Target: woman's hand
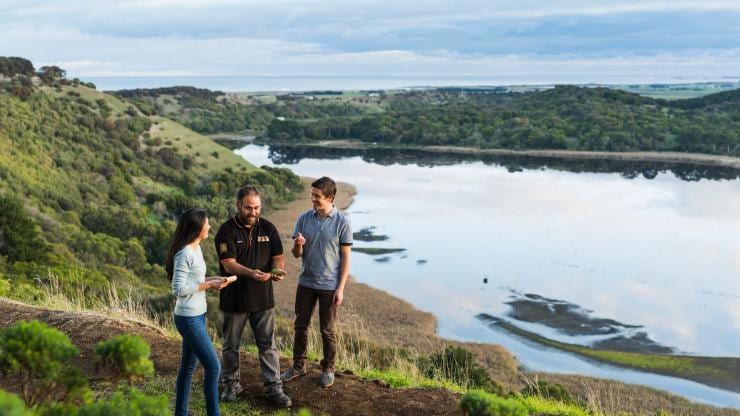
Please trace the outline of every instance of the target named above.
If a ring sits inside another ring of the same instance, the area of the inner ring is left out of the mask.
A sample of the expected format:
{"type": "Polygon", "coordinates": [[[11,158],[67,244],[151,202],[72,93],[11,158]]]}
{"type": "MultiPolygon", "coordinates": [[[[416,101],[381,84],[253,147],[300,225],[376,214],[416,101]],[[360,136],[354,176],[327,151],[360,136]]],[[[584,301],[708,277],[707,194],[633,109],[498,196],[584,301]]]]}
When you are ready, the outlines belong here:
{"type": "Polygon", "coordinates": [[[206,287],[206,289],[215,289],[219,290],[225,287],[229,284],[229,281],[224,277],[213,277],[208,279],[205,283],[206,287]]]}

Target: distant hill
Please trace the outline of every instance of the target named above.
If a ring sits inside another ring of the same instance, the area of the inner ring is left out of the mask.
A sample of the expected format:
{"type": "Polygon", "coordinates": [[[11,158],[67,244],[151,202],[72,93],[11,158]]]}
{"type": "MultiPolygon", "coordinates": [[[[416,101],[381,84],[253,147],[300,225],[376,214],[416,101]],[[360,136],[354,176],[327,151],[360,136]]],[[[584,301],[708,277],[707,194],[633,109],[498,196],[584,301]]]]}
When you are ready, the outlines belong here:
{"type": "Polygon", "coordinates": [[[690,99],[671,101],[670,105],[677,108],[688,109],[699,109],[711,106],[723,107],[724,110],[732,111],[733,110],[737,111],[738,107],[740,107],[740,89],[734,89],[736,90],[725,91],[690,99]]]}
{"type": "MultiPolygon", "coordinates": [[[[291,199],[294,193],[302,189],[301,181],[287,169],[257,168],[209,139],[165,118],[145,115],[132,105],[113,96],[100,92],[77,80],[65,80],[63,70],[45,78],[18,58],[0,60],[0,69],[5,67],[0,86],[0,203],[3,214],[0,218],[0,282],[11,282],[15,297],[41,297],[37,283],[53,278],[72,283],[91,291],[104,290],[110,281],[120,287],[152,289],[149,293],[167,292],[167,284],[163,268],[164,256],[178,215],[189,207],[200,206],[206,208],[213,222],[218,223],[229,216],[236,190],[245,182],[261,186],[268,209],[291,199]]],[[[204,250],[211,266],[216,265],[214,248],[205,243],[204,250]]],[[[0,291],[12,287],[0,284],[0,291]]]]}
{"type": "Polygon", "coordinates": [[[248,130],[265,141],[287,144],[341,139],[395,146],[457,146],[522,150],[551,149],[597,151],[675,151],[740,156],[740,90],[732,90],[690,99],[666,101],[611,88],[565,85],[545,90],[519,93],[490,89],[439,88],[387,94],[361,93],[332,96],[293,94],[273,96],[273,102],[264,97],[247,97],[229,94],[205,97],[206,92],[181,89],[173,101],[168,90],[146,90],[120,91],[118,95],[154,112],[176,119],[203,133],[227,133],[248,130]]]}

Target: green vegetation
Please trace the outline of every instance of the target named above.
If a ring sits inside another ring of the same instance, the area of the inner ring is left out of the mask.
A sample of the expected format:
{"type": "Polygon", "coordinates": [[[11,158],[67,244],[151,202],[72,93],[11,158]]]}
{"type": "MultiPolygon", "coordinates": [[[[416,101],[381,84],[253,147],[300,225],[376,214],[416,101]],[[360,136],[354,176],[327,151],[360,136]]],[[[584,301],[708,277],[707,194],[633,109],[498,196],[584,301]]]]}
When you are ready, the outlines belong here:
{"type": "Polygon", "coordinates": [[[740,376],[740,359],[728,357],[702,357],[682,355],[665,355],[603,350],[555,341],[525,330],[502,320],[497,320],[494,324],[515,334],[536,342],[562,350],[571,352],[603,362],[650,372],[674,376],[733,391],[740,391],[736,381],[740,376]]]}
{"type": "Polygon", "coordinates": [[[266,134],[268,140],[291,143],[332,139],[350,139],[396,146],[463,146],[479,148],[588,150],[593,151],[682,151],[718,154],[740,155],[740,136],[738,132],[738,106],[734,105],[740,90],[724,92],[722,97],[713,100],[711,95],[691,100],[666,102],[606,88],[585,88],[573,86],[559,86],[554,89],[526,94],[498,93],[471,94],[430,91],[395,95],[388,111],[378,114],[369,114],[357,119],[336,117],[329,120],[303,122],[295,120],[272,121],[266,134]]]}
{"type": "MultiPolygon", "coordinates": [[[[143,393],[150,396],[154,396],[165,395],[173,399],[170,404],[174,408],[174,400],[173,387],[176,381],[174,376],[170,377],[156,376],[147,380],[139,386],[143,393]]],[[[236,402],[219,402],[220,412],[222,416],[258,416],[264,414],[260,410],[253,405],[250,401],[238,401],[236,402]]],[[[204,395],[202,388],[202,382],[194,379],[189,402],[189,410],[193,416],[206,416],[206,411],[204,395]]]]}
{"type": "Polygon", "coordinates": [[[71,402],[84,401],[89,393],[87,380],[76,367],[70,366],[69,361],[78,354],[78,350],[65,334],[38,321],[21,321],[0,331],[0,372],[7,377],[12,377],[20,388],[23,400],[30,406],[59,397],[71,402]]]}
{"type": "Polygon", "coordinates": [[[534,396],[557,400],[557,401],[569,404],[576,404],[576,401],[563,385],[555,383],[551,383],[544,380],[537,380],[535,383],[529,384],[520,392],[523,396],[529,397],[534,396]]]}
{"type": "Polygon", "coordinates": [[[276,117],[305,120],[322,119],[338,116],[354,116],[365,112],[361,106],[339,100],[320,100],[313,102],[292,95],[279,96],[277,100],[268,102],[250,97],[243,98],[218,91],[181,86],[167,88],[123,90],[112,93],[133,103],[145,114],[165,116],[201,134],[213,134],[227,132],[263,131],[276,117]]]}
{"type": "Polygon", "coordinates": [[[0,414],[6,416],[32,416],[31,412],[27,410],[22,400],[15,395],[4,391],[0,389],[0,414]]]}
{"type": "Polygon", "coordinates": [[[97,345],[95,351],[99,358],[101,363],[106,368],[108,376],[113,375],[127,379],[130,384],[147,376],[151,376],[154,372],[154,368],[153,364],[149,358],[150,352],[150,346],[138,335],[125,334],[110,339],[97,345]]]}
{"type": "Polygon", "coordinates": [[[537,396],[522,396],[514,395],[503,397],[480,390],[470,390],[461,397],[459,405],[464,414],[470,416],[541,415],[564,416],[588,416],[593,413],[579,406],[537,396]]]}
{"type": "Polygon", "coordinates": [[[494,395],[481,390],[471,390],[461,397],[459,405],[460,409],[465,415],[472,416],[526,416],[529,414],[527,410],[518,400],[511,398],[505,398],[494,395]]]}
{"type": "Polygon", "coordinates": [[[740,90],[732,90],[680,100],[655,99],[612,88],[595,87],[557,86],[553,88],[520,90],[509,88],[441,88],[390,94],[362,94],[358,95],[308,94],[277,95],[274,101],[186,87],[121,91],[115,94],[136,104],[146,113],[167,116],[203,134],[252,132],[260,135],[263,141],[287,144],[314,142],[324,140],[354,140],[390,147],[425,146],[462,146],[475,148],[588,150],[593,151],[673,151],[733,155],[740,155],[739,105],[740,90]]]}
{"type": "MultiPolygon", "coordinates": [[[[0,208],[5,213],[0,220],[0,292],[20,300],[39,300],[47,297],[40,284],[55,279],[68,293],[83,289],[92,303],[113,283],[121,291],[143,288],[142,296],[161,297],[169,291],[163,268],[164,257],[178,214],[195,206],[205,207],[215,227],[230,216],[236,190],[246,182],[261,187],[264,204],[268,210],[288,201],[303,187],[299,179],[287,169],[257,168],[205,137],[162,117],[147,117],[126,102],[95,90],[85,84],[65,79],[63,69],[44,68],[48,82],[39,87],[34,86],[26,62],[4,57],[0,62],[0,68],[8,71],[0,81],[0,191],[0,208]],[[208,155],[219,152],[219,160],[208,155]]],[[[206,241],[202,249],[213,274],[217,265],[215,248],[206,241]]]]}
{"type": "Polygon", "coordinates": [[[465,349],[458,347],[447,347],[441,352],[431,355],[428,359],[424,358],[420,359],[418,364],[426,377],[437,380],[441,379],[446,380],[451,380],[467,388],[474,388],[498,394],[504,394],[503,388],[490,377],[487,371],[476,362],[473,354],[465,349]]]}

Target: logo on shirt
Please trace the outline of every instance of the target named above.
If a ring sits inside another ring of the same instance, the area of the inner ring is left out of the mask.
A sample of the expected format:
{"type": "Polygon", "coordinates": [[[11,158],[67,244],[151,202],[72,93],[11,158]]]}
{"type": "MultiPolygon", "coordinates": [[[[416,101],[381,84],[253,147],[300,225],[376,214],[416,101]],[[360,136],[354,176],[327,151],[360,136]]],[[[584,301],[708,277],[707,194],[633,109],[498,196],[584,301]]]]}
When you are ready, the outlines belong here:
{"type": "Polygon", "coordinates": [[[258,242],[269,242],[270,240],[268,236],[258,236],[257,239],[258,242]]]}
{"type": "Polygon", "coordinates": [[[219,245],[219,249],[220,253],[226,253],[228,251],[228,247],[226,243],[222,243],[219,245]]]}

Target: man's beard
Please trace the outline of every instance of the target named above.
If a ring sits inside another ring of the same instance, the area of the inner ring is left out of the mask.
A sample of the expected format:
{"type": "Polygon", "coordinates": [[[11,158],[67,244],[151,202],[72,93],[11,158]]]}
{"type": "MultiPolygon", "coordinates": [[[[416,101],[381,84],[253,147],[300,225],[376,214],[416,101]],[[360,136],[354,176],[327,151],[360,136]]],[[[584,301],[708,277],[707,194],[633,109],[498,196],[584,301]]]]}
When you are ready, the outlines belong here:
{"type": "Polygon", "coordinates": [[[247,225],[255,225],[258,221],[259,216],[247,215],[243,215],[240,213],[238,213],[239,220],[244,224],[247,225]]]}

